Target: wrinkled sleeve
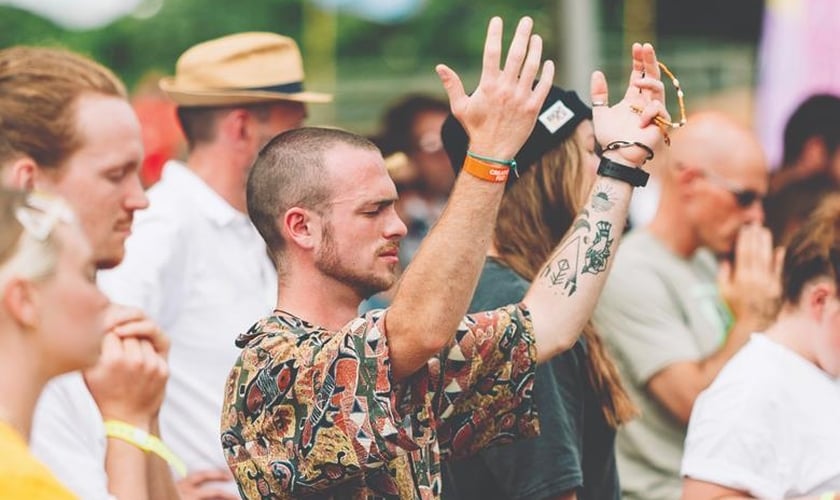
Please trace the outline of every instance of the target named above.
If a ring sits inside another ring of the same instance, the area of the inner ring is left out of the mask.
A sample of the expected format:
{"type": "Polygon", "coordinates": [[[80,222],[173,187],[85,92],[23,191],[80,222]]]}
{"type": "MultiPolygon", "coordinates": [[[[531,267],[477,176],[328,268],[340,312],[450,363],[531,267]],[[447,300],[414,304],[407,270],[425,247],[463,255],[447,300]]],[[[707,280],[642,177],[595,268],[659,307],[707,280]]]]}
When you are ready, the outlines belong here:
{"type": "Polygon", "coordinates": [[[411,432],[411,420],[399,415],[390,380],[390,362],[384,329],[384,315],[374,314],[353,321],[340,332],[323,335],[309,334],[301,335],[287,334],[271,336],[246,347],[231,374],[225,392],[225,402],[222,426],[222,442],[226,457],[244,498],[280,497],[287,498],[315,494],[340,485],[362,481],[365,473],[420,447],[411,432]]]}
{"type": "Polygon", "coordinates": [[[784,484],[794,467],[789,457],[780,452],[787,422],[778,409],[781,405],[764,391],[747,388],[748,384],[733,385],[726,387],[715,387],[702,392],[695,403],[688,428],[680,475],[738,490],[746,491],[757,498],[783,498],[786,492],[784,484]]]}
{"type": "Polygon", "coordinates": [[[442,458],[469,456],[490,445],[507,443],[520,438],[537,436],[539,427],[537,410],[532,395],[536,364],[536,351],[530,314],[522,303],[466,316],[449,347],[428,362],[428,366],[412,379],[411,394],[426,396],[429,420],[437,422],[436,430],[442,458]]]}

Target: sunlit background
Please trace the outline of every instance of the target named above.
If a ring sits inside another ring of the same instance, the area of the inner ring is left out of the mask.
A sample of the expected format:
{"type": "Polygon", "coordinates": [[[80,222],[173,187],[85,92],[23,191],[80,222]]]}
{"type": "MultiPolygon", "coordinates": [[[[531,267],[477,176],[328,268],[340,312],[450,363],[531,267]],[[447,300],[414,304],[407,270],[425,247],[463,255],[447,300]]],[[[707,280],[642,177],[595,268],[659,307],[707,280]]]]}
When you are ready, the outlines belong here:
{"type": "MultiPolygon", "coordinates": [[[[267,30],[291,36],[299,41],[304,55],[308,89],[335,92],[335,103],[311,108],[311,124],[335,124],[364,134],[374,131],[383,108],[405,92],[423,92],[444,95],[433,71],[434,63],[445,62],[463,74],[468,87],[475,86],[486,21],[496,13],[508,21],[506,32],[509,38],[514,20],[525,13],[535,18],[537,31],[547,40],[548,55],[558,63],[557,84],[587,94],[589,73],[596,68],[605,69],[616,93],[626,79],[629,43],[634,40],[654,41],[661,57],[680,78],[689,112],[718,107],[754,126],[765,142],[773,165],[778,157],[781,126],[791,109],[805,96],[815,91],[840,91],[840,3],[835,0],[627,0],[325,0],[245,0],[238,2],[215,0],[0,0],[0,45],[29,44],[60,45],[86,53],[115,70],[136,93],[151,88],[161,75],[172,73],[177,56],[191,44],[236,31],[267,30]]],[[[676,113],[675,100],[668,105],[676,113]]]]}

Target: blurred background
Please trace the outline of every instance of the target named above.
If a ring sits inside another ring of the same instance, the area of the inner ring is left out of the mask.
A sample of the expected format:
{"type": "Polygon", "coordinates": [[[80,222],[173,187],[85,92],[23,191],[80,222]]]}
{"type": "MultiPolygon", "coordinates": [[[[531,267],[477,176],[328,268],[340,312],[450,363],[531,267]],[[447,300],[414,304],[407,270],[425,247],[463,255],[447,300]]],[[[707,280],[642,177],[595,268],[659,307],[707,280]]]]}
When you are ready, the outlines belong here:
{"type": "MultiPolygon", "coordinates": [[[[153,93],[159,76],[173,73],[176,57],[191,44],[238,31],[268,30],[294,37],[301,46],[306,68],[308,89],[335,93],[335,103],[312,107],[310,124],[334,124],[366,135],[375,131],[383,109],[398,97],[412,91],[444,96],[433,69],[441,61],[460,72],[468,89],[475,85],[486,23],[491,15],[503,15],[509,40],[515,19],[526,14],[535,18],[536,30],[546,39],[547,55],[558,63],[557,84],[577,90],[587,100],[589,72],[603,68],[611,81],[614,101],[627,76],[630,41],[654,41],[661,58],[680,79],[689,113],[706,108],[724,109],[757,129],[766,143],[771,164],[777,164],[782,125],[792,109],[809,93],[840,90],[840,2],[833,0],[544,0],[245,0],[238,2],[222,0],[0,0],[0,46],[19,44],[59,45],[88,54],[116,71],[135,94],[153,93]]],[[[677,108],[672,89],[668,108],[676,118],[677,108]]]]}

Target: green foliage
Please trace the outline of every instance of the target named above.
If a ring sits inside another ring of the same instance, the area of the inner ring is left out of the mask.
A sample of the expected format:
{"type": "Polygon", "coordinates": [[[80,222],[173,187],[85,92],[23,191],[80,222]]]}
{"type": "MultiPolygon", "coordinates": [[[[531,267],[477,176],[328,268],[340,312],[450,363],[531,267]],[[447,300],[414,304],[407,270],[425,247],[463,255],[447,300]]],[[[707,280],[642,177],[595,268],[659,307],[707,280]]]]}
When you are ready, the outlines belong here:
{"type": "MultiPolygon", "coordinates": [[[[65,30],[35,15],[9,7],[0,7],[0,46],[19,44],[59,45],[88,54],[115,70],[131,87],[147,72],[171,73],[175,60],[184,49],[197,42],[233,32],[266,30],[285,34],[301,41],[304,29],[318,29],[304,25],[304,7],[301,0],[249,0],[238,2],[223,0],[165,0],[162,9],[150,19],[140,19],[129,16],[103,28],[82,32],[65,30]]],[[[338,12],[334,37],[340,72],[343,61],[353,61],[352,67],[367,64],[355,60],[366,60],[373,66],[383,64],[382,71],[411,72],[439,61],[475,64],[482,48],[483,36],[487,21],[491,15],[500,15],[511,22],[525,13],[533,15],[542,33],[548,34],[547,46],[551,46],[552,6],[556,0],[485,0],[480,3],[468,0],[429,0],[415,17],[401,23],[386,26],[338,12]]],[[[508,38],[513,26],[507,26],[508,38]]]]}

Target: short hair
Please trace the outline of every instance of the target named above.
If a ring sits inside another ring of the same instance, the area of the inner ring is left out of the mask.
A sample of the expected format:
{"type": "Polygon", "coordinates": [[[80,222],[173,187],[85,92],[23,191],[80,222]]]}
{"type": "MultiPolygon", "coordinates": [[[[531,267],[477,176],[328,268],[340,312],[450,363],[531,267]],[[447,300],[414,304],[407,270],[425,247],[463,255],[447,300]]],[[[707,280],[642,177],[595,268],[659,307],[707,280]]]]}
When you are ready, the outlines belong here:
{"type": "Polygon", "coordinates": [[[0,166],[24,156],[32,158],[40,167],[58,169],[81,145],[81,140],[75,127],[77,99],[84,94],[91,93],[128,99],[124,85],[110,70],[92,60],[64,49],[20,46],[0,50],[0,166]]]}
{"type": "Polygon", "coordinates": [[[217,124],[223,115],[235,109],[244,109],[251,113],[260,121],[267,121],[270,117],[270,111],[267,103],[220,106],[179,106],[176,111],[179,124],[187,142],[187,146],[191,150],[200,145],[213,142],[217,136],[217,124]]]}
{"type": "Polygon", "coordinates": [[[807,140],[814,137],[819,137],[824,143],[829,155],[833,154],[840,145],[840,97],[829,94],[817,94],[808,98],[800,104],[792,114],[786,123],[783,135],[783,166],[790,165],[796,162],[801,155],[807,140]]]}
{"type": "Polygon", "coordinates": [[[285,245],[276,218],[295,206],[321,211],[332,195],[325,177],[325,153],[337,145],[341,144],[360,149],[378,151],[377,147],[366,138],[341,129],[314,127],[304,127],[284,132],[276,136],[261,149],[251,169],[247,183],[247,204],[249,216],[266,243],[278,266],[285,245]]]}

